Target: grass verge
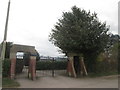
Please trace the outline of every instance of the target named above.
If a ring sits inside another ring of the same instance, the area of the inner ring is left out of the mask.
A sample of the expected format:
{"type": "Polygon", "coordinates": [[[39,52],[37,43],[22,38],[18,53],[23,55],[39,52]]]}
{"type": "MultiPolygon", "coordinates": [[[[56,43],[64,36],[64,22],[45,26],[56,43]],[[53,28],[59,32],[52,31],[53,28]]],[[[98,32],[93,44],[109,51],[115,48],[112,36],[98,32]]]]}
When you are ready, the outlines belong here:
{"type": "Polygon", "coordinates": [[[105,76],[114,75],[118,75],[118,72],[106,72],[102,73],[89,73],[89,75],[87,76],[92,77],[98,77],[105,76]]]}
{"type": "Polygon", "coordinates": [[[9,87],[13,88],[18,87],[21,85],[19,83],[14,80],[12,80],[9,78],[2,78],[2,87],[5,88],[11,88],[9,87]]]}

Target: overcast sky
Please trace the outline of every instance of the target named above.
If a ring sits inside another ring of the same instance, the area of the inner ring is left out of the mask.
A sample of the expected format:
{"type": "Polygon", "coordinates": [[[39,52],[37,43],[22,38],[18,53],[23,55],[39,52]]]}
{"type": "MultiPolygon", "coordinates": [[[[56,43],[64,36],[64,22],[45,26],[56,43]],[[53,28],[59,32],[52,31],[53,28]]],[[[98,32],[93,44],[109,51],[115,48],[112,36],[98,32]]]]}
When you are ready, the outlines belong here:
{"type": "MultiPolygon", "coordinates": [[[[55,24],[62,15],[62,12],[69,11],[70,11],[72,6],[76,5],[78,7],[86,10],[87,11],[95,12],[98,14],[98,18],[103,22],[106,21],[107,25],[110,25],[110,32],[117,34],[118,32],[118,1],[120,0],[11,0],[10,14],[9,17],[8,28],[7,41],[12,42],[15,44],[31,45],[34,46],[41,55],[50,56],[59,56],[58,49],[48,41],[48,36],[55,24]]],[[[0,42],[4,41],[3,40],[4,30],[6,18],[8,2],[8,0],[0,0],[0,42]]]]}

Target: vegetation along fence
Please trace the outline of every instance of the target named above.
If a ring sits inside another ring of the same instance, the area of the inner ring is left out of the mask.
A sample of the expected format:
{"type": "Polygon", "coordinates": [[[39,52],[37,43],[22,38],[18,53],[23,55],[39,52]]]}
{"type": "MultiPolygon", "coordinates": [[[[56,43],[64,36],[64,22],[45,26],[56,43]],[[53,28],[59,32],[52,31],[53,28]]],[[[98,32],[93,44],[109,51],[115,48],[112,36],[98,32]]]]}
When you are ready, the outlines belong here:
{"type": "Polygon", "coordinates": [[[42,60],[38,61],[36,65],[37,75],[42,76],[53,76],[61,74],[65,74],[66,73],[67,61],[65,60],[61,61],[63,60],[58,61],[53,59],[54,60],[42,60]]]}

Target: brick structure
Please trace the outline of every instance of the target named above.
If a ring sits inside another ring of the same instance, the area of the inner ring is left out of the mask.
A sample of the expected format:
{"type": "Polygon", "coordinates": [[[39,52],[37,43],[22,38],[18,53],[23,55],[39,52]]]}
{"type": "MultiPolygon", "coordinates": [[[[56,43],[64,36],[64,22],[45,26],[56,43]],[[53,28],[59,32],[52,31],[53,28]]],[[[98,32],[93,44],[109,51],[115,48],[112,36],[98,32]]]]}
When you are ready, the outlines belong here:
{"type": "Polygon", "coordinates": [[[32,79],[33,80],[37,79],[36,78],[36,56],[30,56],[29,66],[28,70],[29,68],[28,73],[28,78],[32,79]]]}
{"type": "Polygon", "coordinates": [[[16,62],[17,58],[16,60],[16,54],[17,52],[30,53],[31,54],[30,58],[31,59],[27,61],[29,61],[29,68],[28,73],[28,77],[31,77],[32,80],[35,80],[36,76],[36,59],[37,51],[36,51],[34,46],[22,45],[17,44],[13,44],[11,48],[10,49],[10,57],[11,63],[10,74],[10,78],[13,79],[15,78],[15,75],[16,71],[15,73],[16,69],[15,71],[16,66],[16,62]]]}
{"type": "Polygon", "coordinates": [[[13,79],[15,78],[15,74],[16,62],[16,58],[12,58],[14,59],[11,59],[11,63],[10,74],[10,78],[13,79]]]}

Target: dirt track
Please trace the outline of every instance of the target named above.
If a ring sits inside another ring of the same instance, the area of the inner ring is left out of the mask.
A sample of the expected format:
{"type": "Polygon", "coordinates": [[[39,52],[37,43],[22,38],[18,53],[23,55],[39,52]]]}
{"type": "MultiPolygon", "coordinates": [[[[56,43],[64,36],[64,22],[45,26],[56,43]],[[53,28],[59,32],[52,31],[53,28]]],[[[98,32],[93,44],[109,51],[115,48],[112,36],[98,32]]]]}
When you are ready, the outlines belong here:
{"type": "Polygon", "coordinates": [[[21,86],[18,88],[118,88],[118,77],[113,75],[114,76],[108,76],[93,78],[74,78],[65,76],[61,76],[57,75],[54,77],[50,76],[46,77],[40,77],[36,79],[38,80],[33,81],[28,79],[27,76],[27,74],[22,74],[24,75],[18,75],[16,81],[18,81],[19,82],[21,86]]]}

